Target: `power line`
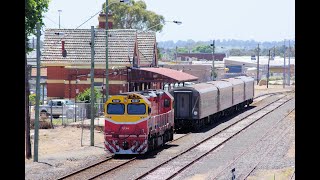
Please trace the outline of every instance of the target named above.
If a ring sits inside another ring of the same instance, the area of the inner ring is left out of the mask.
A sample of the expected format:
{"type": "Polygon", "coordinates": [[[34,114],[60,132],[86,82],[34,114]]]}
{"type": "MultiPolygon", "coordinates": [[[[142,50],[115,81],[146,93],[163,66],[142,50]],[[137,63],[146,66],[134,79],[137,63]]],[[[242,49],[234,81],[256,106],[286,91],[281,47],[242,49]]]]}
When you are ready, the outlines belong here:
{"type": "MultiPolygon", "coordinates": [[[[52,22],[57,25],[59,25],[59,24],[54,21],[47,16],[43,16],[52,22]]],[[[60,26],[66,29],[66,28],[60,25],[60,26]]]]}
{"type": "MultiPolygon", "coordinates": [[[[50,49],[54,47],[54,45],[55,45],[61,41],[61,40],[69,35],[77,29],[79,28],[84,24],[90,20],[95,16],[101,12],[102,11],[104,10],[100,10],[92,16],[84,22],[81,24],[70,33],[66,35],[65,35],[62,37],[56,42],[54,42],[52,46],[47,49],[50,49]]],[[[48,16],[47,18],[49,19],[48,16]]]]}

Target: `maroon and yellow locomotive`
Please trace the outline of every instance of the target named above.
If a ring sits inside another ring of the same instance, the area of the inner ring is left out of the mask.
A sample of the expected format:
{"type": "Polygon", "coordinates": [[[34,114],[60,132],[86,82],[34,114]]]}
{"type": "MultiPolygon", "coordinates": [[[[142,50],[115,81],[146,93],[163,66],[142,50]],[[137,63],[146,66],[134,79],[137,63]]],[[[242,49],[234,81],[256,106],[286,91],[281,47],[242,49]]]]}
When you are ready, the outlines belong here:
{"type": "Polygon", "coordinates": [[[144,91],[123,93],[118,95],[115,95],[108,99],[105,105],[105,128],[104,130],[105,146],[111,153],[118,154],[142,154],[154,149],[165,144],[167,142],[173,140],[174,126],[174,121],[173,98],[169,93],[162,90],[146,90],[144,91]]]}

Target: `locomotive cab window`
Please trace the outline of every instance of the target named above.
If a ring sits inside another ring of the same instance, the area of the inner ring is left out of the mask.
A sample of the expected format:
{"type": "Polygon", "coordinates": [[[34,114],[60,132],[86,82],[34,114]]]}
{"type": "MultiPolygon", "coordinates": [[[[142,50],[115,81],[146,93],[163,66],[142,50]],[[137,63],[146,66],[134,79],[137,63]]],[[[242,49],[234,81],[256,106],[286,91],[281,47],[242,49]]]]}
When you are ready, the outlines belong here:
{"type": "Polygon", "coordinates": [[[127,107],[127,113],[132,115],[145,114],[146,112],[146,108],[145,104],[128,104],[127,107]]]}
{"type": "Polygon", "coordinates": [[[122,104],[116,103],[118,104],[109,103],[107,107],[107,113],[110,114],[124,114],[124,104],[122,104]]]}
{"type": "Polygon", "coordinates": [[[164,99],[164,107],[170,107],[170,103],[169,99],[164,99]]]}

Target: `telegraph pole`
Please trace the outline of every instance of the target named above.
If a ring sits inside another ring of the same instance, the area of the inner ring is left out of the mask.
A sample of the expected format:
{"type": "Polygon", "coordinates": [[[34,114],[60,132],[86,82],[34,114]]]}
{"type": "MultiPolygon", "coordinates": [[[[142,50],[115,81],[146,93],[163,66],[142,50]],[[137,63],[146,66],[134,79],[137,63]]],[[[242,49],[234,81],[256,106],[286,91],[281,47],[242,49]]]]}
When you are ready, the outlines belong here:
{"type": "Polygon", "coordinates": [[[177,64],[177,57],[178,51],[178,47],[176,45],[175,54],[175,60],[177,64]]]}
{"type": "Polygon", "coordinates": [[[94,146],[94,116],[95,114],[94,109],[95,98],[94,87],[94,53],[95,55],[94,48],[94,41],[95,35],[94,30],[94,26],[91,26],[91,69],[90,73],[91,81],[91,118],[90,135],[90,145],[93,146],[94,146]]]}
{"type": "Polygon", "coordinates": [[[288,60],[288,69],[289,67],[288,72],[288,86],[290,86],[290,82],[291,70],[290,60],[291,52],[290,39],[289,41],[289,45],[288,60]]]}
{"type": "Polygon", "coordinates": [[[285,39],[284,41],[284,60],[283,73],[283,88],[285,88],[286,79],[284,78],[286,78],[285,74],[286,64],[285,55],[286,51],[285,47],[286,49],[285,44],[285,39]]]}
{"type": "Polygon", "coordinates": [[[40,24],[38,21],[36,25],[37,29],[37,46],[36,44],[37,50],[37,68],[36,87],[36,100],[35,113],[34,132],[34,162],[38,162],[38,149],[39,131],[39,112],[40,94],[40,24]]]}
{"type": "Polygon", "coordinates": [[[258,44],[258,48],[257,52],[258,50],[257,56],[258,54],[257,65],[257,86],[259,82],[259,53],[260,49],[259,46],[259,42],[258,44]]]}
{"type": "Polygon", "coordinates": [[[63,10],[58,10],[59,14],[59,30],[60,28],[60,14],[62,11],[63,10]]]}
{"type": "Polygon", "coordinates": [[[108,5],[109,7],[108,2],[108,0],[106,0],[106,25],[105,30],[106,28],[106,73],[105,71],[106,75],[105,73],[106,79],[106,83],[105,87],[106,95],[106,101],[108,100],[109,94],[109,80],[108,73],[109,75],[108,66],[108,5]]]}
{"type": "Polygon", "coordinates": [[[269,82],[269,78],[270,64],[270,51],[271,51],[269,48],[269,53],[268,57],[269,55],[268,60],[268,65],[267,78],[267,89],[268,87],[269,82]]]}
{"type": "Polygon", "coordinates": [[[214,39],[212,44],[209,45],[212,46],[212,80],[215,80],[214,74],[215,74],[214,57],[215,45],[215,41],[214,39]]]}

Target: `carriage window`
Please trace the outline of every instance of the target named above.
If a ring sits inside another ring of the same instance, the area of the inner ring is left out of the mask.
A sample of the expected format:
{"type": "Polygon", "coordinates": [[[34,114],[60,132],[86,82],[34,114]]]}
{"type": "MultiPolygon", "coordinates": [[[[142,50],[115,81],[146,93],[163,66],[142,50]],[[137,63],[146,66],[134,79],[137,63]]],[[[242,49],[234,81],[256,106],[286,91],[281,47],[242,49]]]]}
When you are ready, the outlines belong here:
{"type": "Polygon", "coordinates": [[[170,101],[168,99],[164,99],[164,107],[170,107],[170,101]]]}
{"type": "Polygon", "coordinates": [[[124,114],[124,104],[114,104],[110,103],[109,105],[108,103],[107,109],[107,113],[110,114],[124,114]]]}
{"type": "Polygon", "coordinates": [[[146,108],[145,104],[128,104],[127,107],[127,113],[130,114],[145,114],[146,112],[146,108]]]}

